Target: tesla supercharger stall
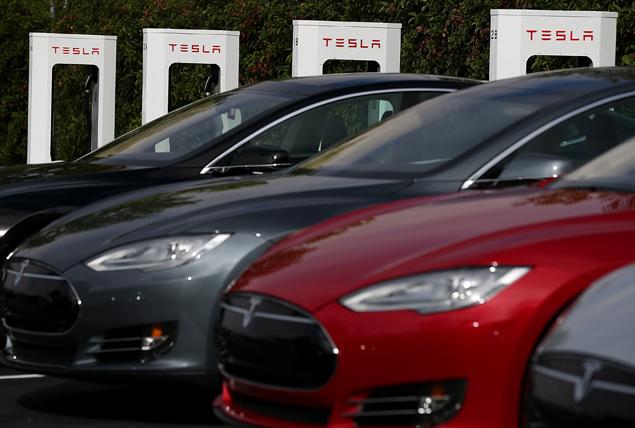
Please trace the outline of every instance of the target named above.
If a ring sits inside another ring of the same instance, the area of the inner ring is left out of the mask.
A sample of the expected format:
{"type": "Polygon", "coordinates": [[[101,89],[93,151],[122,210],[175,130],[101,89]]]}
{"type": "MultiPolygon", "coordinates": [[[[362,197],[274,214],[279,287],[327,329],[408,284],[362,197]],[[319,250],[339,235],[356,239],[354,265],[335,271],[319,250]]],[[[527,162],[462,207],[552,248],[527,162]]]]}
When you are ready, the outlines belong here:
{"type": "Polygon", "coordinates": [[[379,65],[379,72],[400,72],[401,24],[392,23],[318,21],[293,20],[293,43],[292,76],[297,77],[321,75],[324,73],[324,64],[330,60],[373,61],[379,65]]]}
{"type": "Polygon", "coordinates": [[[527,71],[527,61],[533,56],[557,56],[586,57],[590,59],[593,66],[614,66],[616,50],[616,29],[618,12],[588,11],[511,10],[501,9],[492,9],[491,14],[490,45],[490,65],[489,74],[490,80],[494,80],[524,75],[527,71]]]}
{"type": "MultiPolygon", "coordinates": [[[[316,76],[324,74],[324,66],[327,61],[332,60],[364,61],[377,63],[379,72],[400,72],[401,24],[391,23],[318,21],[293,20],[293,42],[292,77],[316,76]]],[[[368,117],[370,123],[378,123],[385,113],[392,110],[388,103],[382,101],[378,101],[369,106],[368,117]]]]}
{"type": "Polygon", "coordinates": [[[91,149],[96,149],[111,141],[114,137],[115,111],[116,45],[116,36],[63,34],[47,33],[30,33],[29,76],[27,164],[51,162],[52,111],[53,67],[59,64],[91,65],[97,67],[98,73],[86,89],[92,91],[91,149]]]}
{"type": "MultiPolygon", "coordinates": [[[[144,124],[168,113],[170,66],[176,63],[195,64],[206,64],[218,66],[219,75],[209,77],[219,81],[211,83],[218,87],[220,92],[238,88],[239,52],[239,40],[240,32],[234,31],[164,29],[145,28],[143,32],[143,75],[142,98],[142,123],[144,124]]],[[[210,85],[209,80],[205,87],[210,85]]]]}

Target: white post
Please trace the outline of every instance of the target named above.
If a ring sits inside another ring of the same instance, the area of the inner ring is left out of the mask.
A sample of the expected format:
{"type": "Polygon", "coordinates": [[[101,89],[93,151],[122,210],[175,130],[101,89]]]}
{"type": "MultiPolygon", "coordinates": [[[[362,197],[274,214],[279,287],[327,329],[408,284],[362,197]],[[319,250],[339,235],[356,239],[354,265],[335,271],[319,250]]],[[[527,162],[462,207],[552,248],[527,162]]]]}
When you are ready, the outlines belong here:
{"type": "Polygon", "coordinates": [[[293,20],[293,44],[292,77],[322,75],[325,62],[333,59],[342,60],[375,61],[380,65],[380,72],[400,72],[401,24],[389,23],[316,21],[293,20]]]}
{"type": "Polygon", "coordinates": [[[175,63],[212,64],[218,65],[220,72],[220,92],[238,88],[239,53],[239,40],[240,32],[236,31],[191,30],[169,29],[155,29],[145,28],[143,32],[143,75],[142,98],[142,120],[143,124],[162,116],[168,112],[169,88],[169,70],[171,65],[175,63]]]}
{"type": "Polygon", "coordinates": [[[55,64],[69,64],[92,65],[99,69],[98,86],[98,109],[96,129],[97,148],[102,146],[114,139],[115,108],[116,52],[116,36],[86,35],[43,33],[30,33],[28,121],[28,134],[27,163],[44,163],[51,162],[51,155],[52,73],[55,64]]]}
{"type": "Polygon", "coordinates": [[[614,12],[523,10],[492,9],[491,13],[490,50],[490,65],[489,74],[490,80],[526,75],[527,60],[533,56],[577,56],[590,58],[594,66],[614,66],[616,49],[616,28],[618,13],[614,12]]]}

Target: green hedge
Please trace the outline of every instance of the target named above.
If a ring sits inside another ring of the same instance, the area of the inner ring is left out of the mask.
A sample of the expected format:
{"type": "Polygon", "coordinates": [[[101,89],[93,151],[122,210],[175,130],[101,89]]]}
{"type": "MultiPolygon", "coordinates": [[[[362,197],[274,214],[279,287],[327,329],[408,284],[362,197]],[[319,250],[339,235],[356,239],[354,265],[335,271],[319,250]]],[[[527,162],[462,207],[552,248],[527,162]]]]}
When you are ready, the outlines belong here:
{"type": "MultiPolygon", "coordinates": [[[[241,36],[240,83],[245,84],[264,80],[290,77],[291,68],[292,19],[395,22],[403,24],[401,66],[403,72],[433,73],[487,79],[489,52],[489,10],[493,8],[523,8],[577,10],[606,10],[619,12],[618,29],[617,64],[635,65],[635,3],[626,1],[559,0],[542,1],[484,0],[398,0],[394,1],[368,0],[304,0],[232,0],[226,1],[176,0],[3,0],[3,13],[0,18],[0,165],[23,163],[26,158],[28,86],[28,32],[49,32],[117,35],[117,59],[116,136],[140,125],[142,68],[142,29],[149,27],[240,30],[241,36]]],[[[87,138],[86,121],[82,112],[83,88],[85,76],[74,67],[63,67],[56,73],[55,92],[56,155],[61,159],[73,159],[84,152],[87,138]]],[[[172,77],[184,82],[171,92],[170,106],[181,105],[201,97],[205,71],[202,67],[183,67],[172,77]]],[[[560,64],[543,62],[534,65],[541,68],[556,67],[560,64]]]]}

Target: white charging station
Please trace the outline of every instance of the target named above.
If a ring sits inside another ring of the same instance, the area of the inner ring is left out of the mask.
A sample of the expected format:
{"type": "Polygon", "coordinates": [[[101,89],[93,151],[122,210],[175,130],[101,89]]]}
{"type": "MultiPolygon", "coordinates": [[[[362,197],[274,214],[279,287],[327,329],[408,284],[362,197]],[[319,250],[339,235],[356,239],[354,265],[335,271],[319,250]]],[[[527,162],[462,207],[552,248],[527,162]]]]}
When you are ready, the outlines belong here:
{"type": "Polygon", "coordinates": [[[490,58],[489,79],[494,80],[518,76],[526,74],[527,60],[533,56],[571,56],[588,57],[594,66],[614,66],[616,50],[616,30],[618,13],[598,11],[567,11],[492,9],[490,13],[491,17],[490,44],[490,58]]]}
{"type": "Polygon", "coordinates": [[[292,76],[297,77],[322,75],[324,63],[329,60],[376,61],[379,65],[379,72],[400,72],[401,31],[402,25],[394,23],[352,22],[293,20],[293,43],[292,76]]]}
{"type": "Polygon", "coordinates": [[[143,75],[142,98],[142,123],[144,124],[166,114],[168,110],[169,90],[169,70],[171,65],[175,63],[206,64],[213,64],[218,66],[220,70],[220,92],[230,90],[238,87],[239,73],[239,40],[240,32],[236,31],[164,29],[145,28],[143,32],[143,75]]]}
{"type": "Polygon", "coordinates": [[[99,71],[96,94],[97,99],[93,101],[94,128],[91,137],[91,148],[95,149],[111,141],[114,137],[115,111],[116,45],[116,36],[39,33],[30,33],[29,72],[28,129],[27,163],[44,163],[51,162],[52,105],[52,77],[53,67],[58,64],[95,65],[99,71]]]}

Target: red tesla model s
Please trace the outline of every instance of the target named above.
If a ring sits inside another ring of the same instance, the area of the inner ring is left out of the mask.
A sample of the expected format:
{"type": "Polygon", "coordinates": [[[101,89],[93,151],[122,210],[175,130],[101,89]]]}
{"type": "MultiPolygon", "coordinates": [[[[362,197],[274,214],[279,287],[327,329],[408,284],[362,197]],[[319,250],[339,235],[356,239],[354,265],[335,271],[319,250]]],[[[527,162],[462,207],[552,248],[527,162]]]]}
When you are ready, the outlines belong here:
{"type": "Polygon", "coordinates": [[[216,413],[224,420],[244,426],[276,427],[321,426],[336,428],[372,426],[424,426],[508,428],[525,424],[523,405],[525,375],[532,352],[555,316],[595,279],[635,258],[635,141],[621,146],[574,173],[551,188],[487,194],[470,194],[405,201],[359,211],[308,229],[279,243],[247,270],[224,296],[217,328],[219,365],[225,379],[222,395],[215,400],[216,413]]]}

